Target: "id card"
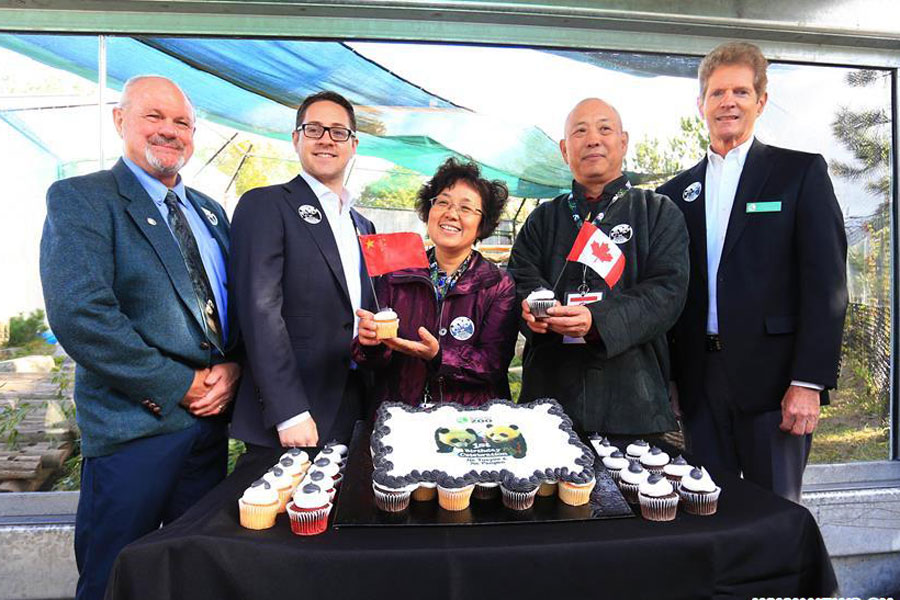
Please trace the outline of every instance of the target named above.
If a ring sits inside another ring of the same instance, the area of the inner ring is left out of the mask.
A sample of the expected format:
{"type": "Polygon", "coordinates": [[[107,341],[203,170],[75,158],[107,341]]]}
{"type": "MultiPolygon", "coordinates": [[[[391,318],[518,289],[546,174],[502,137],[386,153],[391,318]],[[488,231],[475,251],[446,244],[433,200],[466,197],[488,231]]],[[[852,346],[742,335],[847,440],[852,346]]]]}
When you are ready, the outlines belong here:
{"type": "MultiPolygon", "coordinates": [[[[595,302],[601,301],[603,296],[603,292],[592,292],[587,294],[575,293],[569,293],[566,297],[566,305],[576,306],[589,304],[595,302]]],[[[585,344],[586,342],[583,337],[577,337],[563,336],[563,344],[585,344]]]]}

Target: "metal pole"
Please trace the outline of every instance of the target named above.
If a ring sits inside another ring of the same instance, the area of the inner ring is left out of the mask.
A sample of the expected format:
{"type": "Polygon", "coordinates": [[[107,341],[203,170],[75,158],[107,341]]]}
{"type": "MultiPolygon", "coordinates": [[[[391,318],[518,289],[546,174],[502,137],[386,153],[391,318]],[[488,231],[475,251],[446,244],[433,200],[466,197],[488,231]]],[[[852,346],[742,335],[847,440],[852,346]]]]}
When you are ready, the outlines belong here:
{"type": "Polygon", "coordinates": [[[106,93],[107,71],[106,36],[100,35],[98,38],[98,96],[99,122],[98,126],[99,138],[99,169],[102,170],[105,166],[105,134],[104,136],[106,117],[105,110],[106,106],[105,99],[106,93]]]}

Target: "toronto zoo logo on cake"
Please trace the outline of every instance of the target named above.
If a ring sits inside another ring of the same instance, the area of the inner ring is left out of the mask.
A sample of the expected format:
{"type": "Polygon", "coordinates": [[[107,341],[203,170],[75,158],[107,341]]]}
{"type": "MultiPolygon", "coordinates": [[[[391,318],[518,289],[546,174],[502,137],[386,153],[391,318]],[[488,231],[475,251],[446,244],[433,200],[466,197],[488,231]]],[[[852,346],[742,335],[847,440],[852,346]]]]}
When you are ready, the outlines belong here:
{"type": "Polygon", "coordinates": [[[453,427],[440,427],[435,430],[434,437],[438,453],[454,453],[473,462],[488,463],[501,463],[508,457],[523,458],[527,453],[526,440],[516,424],[502,425],[495,425],[488,423],[479,431],[475,429],[478,424],[472,423],[468,428],[469,418],[457,419],[462,422],[453,427]]]}

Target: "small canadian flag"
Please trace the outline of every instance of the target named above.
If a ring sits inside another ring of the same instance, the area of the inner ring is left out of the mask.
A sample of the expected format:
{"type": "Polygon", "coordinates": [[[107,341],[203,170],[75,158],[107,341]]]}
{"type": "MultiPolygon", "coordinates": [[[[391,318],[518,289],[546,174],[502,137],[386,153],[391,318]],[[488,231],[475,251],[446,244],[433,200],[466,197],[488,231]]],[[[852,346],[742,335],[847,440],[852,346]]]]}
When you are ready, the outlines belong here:
{"type": "Polygon", "coordinates": [[[579,262],[591,268],[602,277],[611,289],[618,281],[625,267],[625,258],[622,252],[614,242],[598,228],[590,222],[586,222],[582,227],[566,260],[579,262]]]}

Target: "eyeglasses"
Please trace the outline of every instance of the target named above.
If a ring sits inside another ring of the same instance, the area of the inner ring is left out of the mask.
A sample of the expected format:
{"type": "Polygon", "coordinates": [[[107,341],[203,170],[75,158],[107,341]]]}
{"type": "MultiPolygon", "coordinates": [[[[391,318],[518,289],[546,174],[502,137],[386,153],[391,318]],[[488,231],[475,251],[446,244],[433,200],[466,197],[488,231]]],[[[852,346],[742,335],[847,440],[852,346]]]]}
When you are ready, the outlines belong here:
{"type": "Polygon", "coordinates": [[[464,218],[470,218],[479,215],[484,215],[483,211],[469,204],[460,204],[454,203],[447,198],[435,197],[430,200],[432,207],[442,213],[447,212],[451,208],[455,208],[458,214],[464,218]]]}
{"type": "Polygon", "coordinates": [[[346,127],[334,126],[330,127],[315,123],[309,123],[298,126],[297,131],[302,131],[304,136],[311,139],[321,139],[324,135],[327,131],[330,138],[335,142],[345,142],[355,135],[352,131],[346,127]]]}

